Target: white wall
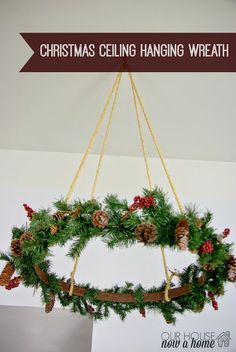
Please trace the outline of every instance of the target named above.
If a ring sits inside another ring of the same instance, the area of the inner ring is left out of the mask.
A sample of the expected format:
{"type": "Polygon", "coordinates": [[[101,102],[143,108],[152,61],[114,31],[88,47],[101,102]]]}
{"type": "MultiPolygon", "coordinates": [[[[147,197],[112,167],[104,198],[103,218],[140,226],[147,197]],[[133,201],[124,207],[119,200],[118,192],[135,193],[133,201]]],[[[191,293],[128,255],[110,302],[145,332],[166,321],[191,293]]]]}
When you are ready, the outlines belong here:
{"type": "MultiPolygon", "coordinates": [[[[27,203],[33,208],[48,207],[53,200],[65,195],[81,156],[74,154],[10,151],[0,149],[0,196],[1,232],[0,249],[5,250],[9,247],[11,226],[26,223],[26,217],[22,204],[27,203]]],[[[137,313],[132,313],[123,324],[114,315],[107,321],[96,323],[94,328],[93,343],[93,352],[123,351],[152,352],[160,350],[161,334],[166,331],[178,332],[202,332],[210,331],[217,335],[223,331],[231,331],[231,344],[225,351],[236,351],[235,324],[235,287],[231,284],[227,284],[225,296],[219,300],[219,311],[215,312],[210,306],[205,308],[204,312],[200,314],[186,313],[183,317],[179,317],[175,328],[166,324],[161,316],[148,313],[145,320],[137,313]]],[[[200,205],[201,210],[211,209],[215,215],[213,225],[221,231],[226,227],[231,227],[231,234],[229,241],[236,241],[236,223],[235,218],[236,202],[236,192],[235,185],[236,163],[171,160],[167,161],[180,195],[185,203],[194,202],[200,205]]],[[[90,282],[97,286],[108,287],[116,283],[123,284],[126,280],[136,283],[140,282],[145,286],[157,285],[164,279],[159,250],[144,249],[140,244],[129,249],[108,251],[100,241],[96,240],[88,246],[80,260],[77,278],[77,282],[90,282]]],[[[102,198],[107,193],[116,193],[131,200],[133,196],[137,195],[146,184],[143,160],[139,158],[121,157],[110,157],[105,157],[101,176],[98,186],[98,196],[102,198]]],[[[0,290],[0,304],[38,306],[40,303],[39,294],[33,295],[32,289],[19,288],[11,291],[0,290]]],[[[89,197],[97,157],[93,154],[89,159],[85,169],[81,176],[77,189],[77,195],[83,198],[89,197]]],[[[193,254],[177,254],[167,250],[168,263],[170,268],[182,268],[194,260],[193,254]]],[[[55,270],[61,275],[65,274],[69,276],[72,264],[65,256],[65,251],[61,249],[56,249],[55,270]]],[[[150,161],[154,182],[165,189],[169,189],[158,160],[152,159],[150,161]]],[[[213,351],[223,351],[222,347],[213,351]]],[[[181,351],[181,347],[176,350],[181,351]]]]}

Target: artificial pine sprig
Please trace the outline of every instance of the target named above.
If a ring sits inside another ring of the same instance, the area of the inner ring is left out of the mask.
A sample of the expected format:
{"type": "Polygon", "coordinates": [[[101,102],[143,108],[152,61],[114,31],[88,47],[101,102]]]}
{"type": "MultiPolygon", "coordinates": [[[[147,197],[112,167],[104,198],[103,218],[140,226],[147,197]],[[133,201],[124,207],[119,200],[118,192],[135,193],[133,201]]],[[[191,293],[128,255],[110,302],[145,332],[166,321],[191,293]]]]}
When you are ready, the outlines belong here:
{"type": "MultiPolygon", "coordinates": [[[[111,312],[115,312],[123,321],[129,312],[136,310],[144,317],[151,310],[160,312],[168,323],[175,323],[175,314],[181,314],[188,310],[194,312],[200,312],[206,303],[210,303],[208,292],[215,297],[222,293],[226,281],[236,281],[236,260],[232,253],[232,245],[223,241],[230,233],[228,227],[219,235],[215,229],[210,226],[212,215],[209,211],[201,216],[195,206],[187,207],[185,215],[178,213],[169,202],[165,193],[159,187],[151,190],[144,189],[142,194],[134,197],[133,203],[119,199],[117,195],[107,195],[102,203],[95,200],[82,201],[78,199],[71,203],[66,203],[62,198],[54,203],[54,210],[48,209],[42,209],[34,212],[31,207],[24,205],[30,222],[25,226],[12,228],[12,241],[18,241],[11,244],[12,251],[8,254],[0,253],[0,259],[12,264],[20,277],[22,285],[40,290],[43,303],[51,307],[54,303],[54,298],[58,299],[63,307],[69,306],[72,311],[91,316],[94,320],[108,318],[111,312]],[[178,274],[180,286],[191,284],[191,291],[168,302],[164,300],[148,302],[144,300],[145,294],[162,292],[165,290],[166,282],[157,287],[147,289],[140,285],[135,286],[127,281],[123,287],[116,286],[102,291],[112,294],[132,294],[135,298],[134,302],[120,302],[102,301],[97,298],[101,290],[88,284],[80,284],[79,288],[84,288],[85,292],[82,296],[72,295],[62,291],[61,280],[66,282],[65,278],[60,278],[51,271],[52,259],[51,248],[55,245],[64,246],[68,241],[72,241],[67,255],[73,259],[81,255],[89,241],[99,237],[109,248],[128,247],[141,241],[141,245],[156,247],[166,246],[179,251],[176,235],[176,227],[179,238],[186,235],[185,242],[186,248],[197,254],[197,262],[190,265],[178,274]],[[37,265],[47,277],[47,283],[41,280],[34,269],[37,265]],[[198,280],[203,274],[205,282],[200,285],[198,280]]],[[[8,288],[16,287],[19,281],[15,280],[8,288]]],[[[218,308],[214,297],[214,309],[218,308]]]]}

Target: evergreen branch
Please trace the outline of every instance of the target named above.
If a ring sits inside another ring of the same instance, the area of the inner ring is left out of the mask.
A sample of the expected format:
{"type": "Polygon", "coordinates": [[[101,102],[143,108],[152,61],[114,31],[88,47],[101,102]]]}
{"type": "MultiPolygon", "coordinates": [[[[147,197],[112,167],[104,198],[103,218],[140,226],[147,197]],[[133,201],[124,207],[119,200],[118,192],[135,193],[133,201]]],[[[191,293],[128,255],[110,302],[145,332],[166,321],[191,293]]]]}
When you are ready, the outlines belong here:
{"type": "Polygon", "coordinates": [[[6,261],[10,262],[10,258],[6,253],[2,252],[0,252],[0,260],[2,261],[6,261]]]}

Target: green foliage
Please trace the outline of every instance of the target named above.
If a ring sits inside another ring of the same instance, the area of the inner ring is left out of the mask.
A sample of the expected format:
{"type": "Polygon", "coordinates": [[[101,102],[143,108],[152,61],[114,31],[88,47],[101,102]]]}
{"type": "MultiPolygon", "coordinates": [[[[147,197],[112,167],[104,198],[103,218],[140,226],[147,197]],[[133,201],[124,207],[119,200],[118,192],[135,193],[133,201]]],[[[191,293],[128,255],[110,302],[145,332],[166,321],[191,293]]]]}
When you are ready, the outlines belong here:
{"type": "Polygon", "coordinates": [[[209,211],[202,215],[202,223],[200,227],[196,225],[196,221],[200,216],[195,206],[187,207],[185,217],[188,222],[190,233],[188,245],[189,250],[194,251],[198,254],[198,261],[190,265],[179,274],[179,285],[192,284],[192,291],[180,297],[175,298],[170,301],[144,302],[144,293],[160,292],[165,289],[166,283],[164,282],[158,287],[146,289],[140,285],[136,286],[127,281],[123,287],[115,286],[104,291],[110,293],[126,293],[133,294],[135,298],[135,303],[99,301],[97,297],[100,290],[87,284],[79,284],[87,290],[83,297],[69,294],[61,291],[60,280],[64,280],[51,272],[51,248],[55,245],[63,246],[70,240],[71,244],[67,255],[73,259],[80,255],[90,240],[99,237],[109,248],[128,247],[138,242],[134,233],[138,224],[149,223],[156,225],[157,237],[155,241],[146,245],[154,247],[167,246],[178,251],[175,235],[176,225],[183,215],[174,211],[165,194],[161,189],[157,188],[151,191],[143,189],[143,197],[153,197],[154,205],[147,207],[143,206],[142,209],[132,209],[126,200],[121,200],[115,195],[107,195],[102,204],[94,200],[84,201],[78,199],[68,205],[62,198],[54,203],[55,210],[62,212],[64,216],[57,218],[50,209],[42,209],[34,213],[28,226],[16,227],[12,228],[12,239],[19,239],[24,232],[31,232],[33,239],[24,241],[21,246],[22,256],[8,255],[0,252],[0,259],[13,263],[23,282],[26,287],[32,287],[40,289],[43,303],[49,303],[51,291],[56,295],[63,307],[70,306],[71,310],[82,315],[89,315],[96,320],[110,317],[111,310],[123,320],[130,311],[144,309],[160,312],[168,322],[175,323],[175,314],[182,314],[187,310],[195,312],[208,301],[207,292],[209,291],[218,296],[222,291],[227,280],[227,261],[231,253],[231,245],[220,242],[216,231],[210,225],[212,215],[209,211]],[[98,210],[102,210],[107,213],[109,220],[108,225],[103,228],[95,227],[92,221],[93,213],[98,210]],[[34,270],[34,265],[38,265],[47,275],[49,282],[47,285],[39,279],[34,270]],[[209,239],[212,243],[214,250],[210,253],[201,253],[200,246],[209,239]],[[198,277],[203,274],[207,278],[203,286],[198,286],[198,277]],[[57,227],[57,232],[52,235],[51,230],[52,225],[57,227]],[[214,270],[207,270],[206,266],[211,266],[214,270]],[[74,212],[79,209],[79,213],[74,217],[74,212]]]}
{"type": "Polygon", "coordinates": [[[0,252],[0,260],[3,261],[8,261],[9,263],[10,259],[9,256],[3,252],[0,252]]]}
{"type": "Polygon", "coordinates": [[[20,236],[24,233],[25,229],[25,227],[23,226],[19,228],[15,227],[13,227],[12,232],[12,239],[16,239],[20,238],[20,236]]]}

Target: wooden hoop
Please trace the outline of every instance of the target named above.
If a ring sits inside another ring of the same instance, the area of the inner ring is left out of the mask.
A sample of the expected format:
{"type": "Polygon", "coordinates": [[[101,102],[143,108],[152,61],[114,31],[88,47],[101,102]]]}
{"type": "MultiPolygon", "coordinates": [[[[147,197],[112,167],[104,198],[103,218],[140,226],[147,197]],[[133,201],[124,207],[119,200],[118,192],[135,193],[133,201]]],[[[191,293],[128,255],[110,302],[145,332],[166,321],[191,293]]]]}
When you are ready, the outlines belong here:
{"type": "MultiPolygon", "coordinates": [[[[105,291],[99,291],[96,297],[96,299],[100,301],[104,301],[124,303],[135,303],[136,301],[134,294],[122,293],[113,293],[105,291]]],[[[183,286],[175,288],[169,289],[168,294],[169,298],[176,298],[184,295],[189,293],[192,288],[192,284],[188,284],[183,286]]],[[[163,291],[161,292],[156,292],[144,293],[143,302],[150,302],[165,301],[165,292],[163,291]]],[[[41,281],[48,285],[49,281],[47,275],[42,271],[38,265],[34,265],[35,272],[41,281]]],[[[74,285],[73,294],[82,297],[85,295],[87,289],[76,285],[74,285]]],[[[69,293],[70,289],[70,284],[67,283],[61,280],[60,282],[61,290],[69,293]]],[[[202,274],[197,280],[199,286],[203,286],[206,281],[206,276],[202,274]]]]}

